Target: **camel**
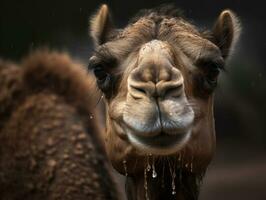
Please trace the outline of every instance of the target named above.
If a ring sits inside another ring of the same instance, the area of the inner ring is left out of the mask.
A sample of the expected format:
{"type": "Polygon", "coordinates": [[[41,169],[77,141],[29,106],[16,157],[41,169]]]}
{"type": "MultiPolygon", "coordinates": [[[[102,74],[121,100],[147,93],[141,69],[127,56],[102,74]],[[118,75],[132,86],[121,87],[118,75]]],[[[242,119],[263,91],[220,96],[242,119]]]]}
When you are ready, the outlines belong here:
{"type": "Polygon", "coordinates": [[[107,5],[102,5],[96,14],[92,16],[90,24],[90,33],[94,43],[94,52],[89,60],[88,68],[94,72],[99,90],[103,93],[106,107],[106,123],[105,144],[108,156],[114,168],[120,173],[126,176],[126,192],[129,200],[159,200],[163,199],[194,200],[198,199],[200,186],[207,168],[214,154],[216,144],[213,105],[214,92],[218,82],[219,73],[225,69],[225,64],[228,59],[238,40],[241,28],[237,16],[230,10],[222,11],[211,30],[201,30],[191,23],[184,19],[178,10],[170,6],[141,11],[125,28],[119,29],[115,27],[107,5]]]}
{"type": "Polygon", "coordinates": [[[93,78],[88,75],[86,70],[80,63],[72,61],[66,53],[51,52],[47,50],[39,50],[31,55],[19,64],[2,61],[0,63],[0,177],[0,199],[7,200],[48,200],[54,200],[58,199],[71,200],[75,199],[79,200],[92,199],[103,200],[110,199],[115,200],[120,199],[118,189],[110,172],[101,137],[101,130],[97,123],[97,113],[95,109],[96,102],[93,78]]]}

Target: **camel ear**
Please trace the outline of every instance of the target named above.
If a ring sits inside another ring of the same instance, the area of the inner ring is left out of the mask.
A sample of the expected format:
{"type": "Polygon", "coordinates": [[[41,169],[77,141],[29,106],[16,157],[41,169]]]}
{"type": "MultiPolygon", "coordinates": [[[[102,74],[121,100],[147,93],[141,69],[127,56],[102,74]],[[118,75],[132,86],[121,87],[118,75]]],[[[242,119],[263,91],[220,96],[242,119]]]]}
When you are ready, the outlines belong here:
{"type": "Polygon", "coordinates": [[[239,38],[241,30],[240,22],[236,16],[232,11],[228,10],[224,10],[220,15],[217,20],[213,28],[212,33],[213,37],[213,41],[220,49],[225,60],[230,54],[230,53],[235,46],[239,38]]]}
{"type": "Polygon", "coordinates": [[[96,47],[97,46],[98,46],[106,42],[107,42],[108,38],[111,34],[113,30],[113,26],[108,6],[105,4],[103,4],[94,16],[92,16],[90,23],[90,33],[96,47]]]}

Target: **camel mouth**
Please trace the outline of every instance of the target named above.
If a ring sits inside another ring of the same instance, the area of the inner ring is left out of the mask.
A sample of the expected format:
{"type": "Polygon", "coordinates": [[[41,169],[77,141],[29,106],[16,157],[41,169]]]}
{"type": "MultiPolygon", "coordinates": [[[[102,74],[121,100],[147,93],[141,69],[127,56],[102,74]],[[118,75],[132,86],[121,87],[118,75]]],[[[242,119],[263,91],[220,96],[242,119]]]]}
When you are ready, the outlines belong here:
{"type": "Polygon", "coordinates": [[[163,155],[169,155],[177,152],[185,146],[189,140],[191,135],[191,130],[188,130],[188,131],[181,133],[173,135],[162,133],[158,135],[152,137],[148,137],[137,135],[133,133],[130,131],[127,132],[127,134],[129,141],[136,149],[140,150],[140,152],[144,154],[163,155]]]}
{"type": "Polygon", "coordinates": [[[158,155],[168,155],[173,154],[177,152],[185,146],[188,142],[191,136],[192,129],[192,125],[185,127],[176,127],[170,131],[164,132],[162,128],[155,130],[151,133],[152,132],[139,132],[134,128],[127,125],[124,121],[119,123],[114,121],[114,126],[118,135],[121,139],[126,140],[134,147],[138,150],[139,153],[145,155],[149,154],[158,155]]]}
{"type": "Polygon", "coordinates": [[[123,135],[128,140],[131,145],[137,149],[141,153],[147,154],[162,155],[169,155],[177,152],[186,145],[191,135],[192,130],[194,123],[194,111],[189,107],[183,107],[183,112],[177,112],[171,115],[167,111],[159,112],[150,114],[149,112],[145,113],[148,115],[142,115],[142,116],[125,113],[122,119],[119,124],[121,128],[122,127],[120,132],[124,132],[119,136],[123,135]]]}

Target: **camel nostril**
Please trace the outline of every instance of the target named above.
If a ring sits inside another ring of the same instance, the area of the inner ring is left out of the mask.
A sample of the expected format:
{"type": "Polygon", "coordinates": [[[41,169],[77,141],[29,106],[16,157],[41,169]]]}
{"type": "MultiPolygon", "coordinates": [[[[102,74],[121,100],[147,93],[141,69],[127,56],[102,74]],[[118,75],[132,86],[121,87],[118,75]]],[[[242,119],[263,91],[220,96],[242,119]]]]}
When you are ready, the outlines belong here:
{"type": "Polygon", "coordinates": [[[144,88],[140,86],[130,85],[129,89],[130,91],[129,93],[132,98],[136,100],[143,99],[146,95],[147,97],[147,92],[144,88]]]}
{"type": "Polygon", "coordinates": [[[178,97],[182,94],[182,90],[183,86],[182,84],[177,86],[172,86],[172,87],[170,86],[164,90],[163,95],[165,97],[178,97]]]}
{"type": "Polygon", "coordinates": [[[136,92],[141,93],[145,95],[146,95],[146,91],[142,88],[131,85],[131,88],[136,92]]]}

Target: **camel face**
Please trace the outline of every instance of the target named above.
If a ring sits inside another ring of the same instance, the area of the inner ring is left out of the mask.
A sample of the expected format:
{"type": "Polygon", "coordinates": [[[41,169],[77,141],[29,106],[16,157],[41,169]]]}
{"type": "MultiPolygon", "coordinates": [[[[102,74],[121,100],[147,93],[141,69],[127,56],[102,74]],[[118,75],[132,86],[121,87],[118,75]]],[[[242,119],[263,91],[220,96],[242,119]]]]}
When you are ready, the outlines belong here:
{"type": "Polygon", "coordinates": [[[122,120],[115,123],[122,128],[130,143],[138,149],[144,154],[165,155],[173,153],[182,148],[190,138],[194,119],[194,111],[190,105],[185,91],[184,80],[180,67],[175,62],[175,58],[172,47],[166,42],[156,39],[142,45],[139,49],[135,67],[128,73],[127,82],[127,92],[126,97],[120,104],[124,106],[120,114],[122,120]]]}
{"type": "Polygon", "coordinates": [[[192,160],[201,168],[205,168],[211,159],[215,145],[215,134],[213,116],[213,93],[217,84],[219,72],[224,68],[224,63],[237,36],[238,31],[236,17],[229,11],[223,11],[211,32],[202,32],[180,16],[165,12],[150,11],[138,18],[124,29],[114,29],[108,12],[108,8],[105,4],[91,20],[91,34],[95,43],[95,54],[91,57],[89,67],[94,71],[99,89],[104,93],[107,107],[107,121],[106,144],[111,160],[117,168],[123,168],[121,164],[123,159],[129,160],[141,158],[151,154],[156,156],[177,155],[183,154],[184,160],[192,160]]]}

